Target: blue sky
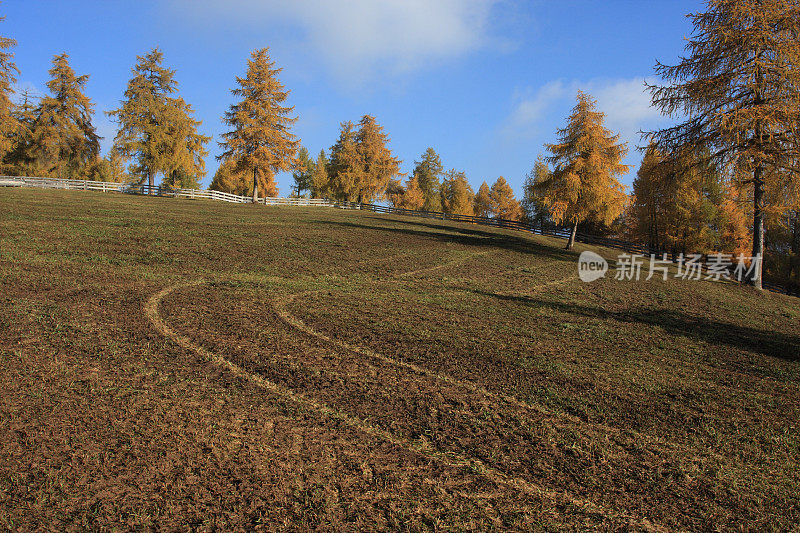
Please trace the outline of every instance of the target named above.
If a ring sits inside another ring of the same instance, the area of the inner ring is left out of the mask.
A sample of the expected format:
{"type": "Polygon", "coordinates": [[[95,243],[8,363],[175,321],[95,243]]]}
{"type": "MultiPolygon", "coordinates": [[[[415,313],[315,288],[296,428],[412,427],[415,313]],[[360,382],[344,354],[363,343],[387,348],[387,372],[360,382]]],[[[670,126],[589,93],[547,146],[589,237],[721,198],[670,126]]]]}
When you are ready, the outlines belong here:
{"type": "MultiPolygon", "coordinates": [[[[639,132],[668,123],[650,105],[642,81],[652,77],[655,59],[671,64],[677,62],[692,27],[684,15],[704,9],[702,2],[693,0],[522,1],[464,0],[297,0],[284,2],[269,0],[5,0],[0,7],[7,20],[0,26],[0,34],[17,39],[16,62],[21,71],[18,87],[43,92],[53,54],[67,52],[77,73],[91,75],[86,92],[96,106],[95,124],[107,151],[116,128],[102,113],[118,106],[136,59],[157,45],[164,53],[166,67],[175,68],[180,93],[195,109],[202,133],[213,136],[204,184],[208,185],[218,165],[213,156],[219,153],[217,142],[224,128],[220,118],[233,100],[229,92],[237,75],[243,76],[250,51],[267,45],[278,66],[299,119],[294,130],[313,154],[335,143],[341,121],[358,119],[365,114],[374,114],[391,138],[390,147],[403,162],[401,169],[407,173],[429,145],[439,152],[446,167],[465,171],[474,188],[504,175],[519,196],[524,177],[571,110],[577,88],[591,93],[607,116],[607,126],[629,141],[631,173],[621,181],[629,185],[642,157],[635,149],[639,132]]],[[[278,176],[279,194],[288,195],[292,176],[278,176]]]]}

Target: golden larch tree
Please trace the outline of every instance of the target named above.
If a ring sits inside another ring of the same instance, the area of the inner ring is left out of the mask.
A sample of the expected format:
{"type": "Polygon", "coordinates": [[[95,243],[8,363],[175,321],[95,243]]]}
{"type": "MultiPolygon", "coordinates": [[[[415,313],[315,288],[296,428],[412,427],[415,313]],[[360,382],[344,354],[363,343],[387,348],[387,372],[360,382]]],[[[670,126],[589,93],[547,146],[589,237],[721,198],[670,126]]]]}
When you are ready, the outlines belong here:
{"type": "Polygon", "coordinates": [[[437,212],[442,211],[440,187],[441,189],[440,177],[444,170],[440,157],[432,147],[428,147],[422,156],[420,161],[416,161],[413,175],[416,175],[421,189],[425,197],[425,201],[423,209],[427,211],[437,212]]]}
{"type": "Polygon", "coordinates": [[[422,210],[425,203],[425,197],[424,192],[419,185],[418,176],[414,175],[407,179],[405,187],[402,194],[400,197],[398,207],[411,210],[422,210]]]}
{"type": "Polygon", "coordinates": [[[164,183],[169,186],[196,185],[199,177],[205,175],[205,157],[207,153],[204,146],[211,138],[200,134],[197,130],[201,123],[193,118],[193,109],[183,99],[175,95],[177,88],[174,70],[163,66],[163,54],[156,48],[145,55],[137,58],[120,107],[107,113],[119,125],[114,141],[114,150],[124,158],[134,160],[129,170],[139,181],[153,187],[155,176],[162,173],[164,183]]]}
{"type": "Polygon", "coordinates": [[[474,191],[469,184],[464,172],[452,169],[445,174],[441,187],[441,200],[443,211],[449,214],[456,214],[473,216],[474,191]]]}
{"type": "Polygon", "coordinates": [[[312,198],[326,198],[329,194],[329,162],[324,150],[323,148],[318,155],[314,164],[310,180],[311,194],[312,198]]]}
{"type": "Polygon", "coordinates": [[[748,198],[736,183],[727,183],[724,188],[722,199],[719,206],[719,220],[720,242],[719,251],[732,253],[736,256],[745,255],[752,249],[752,237],[746,211],[743,207],[748,198]]]}
{"type": "Polygon", "coordinates": [[[105,157],[97,157],[88,174],[87,179],[97,181],[119,183],[123,183],[131,181],[131,177],[126,171],[127,160],[112,148],[105,157]]]}
{"type": "Polygon", "coordinates": [[[247,174],[241,172],[237,172],[235,161],[228,159],[222,161],[213,178],[208,189],[243,196],[252,195],[252,177],[247,174]]]}
{"type": "MultiPolygon", "coordinates": [[[[6,37],[0,37],[0,161],[2,161],[13,148],[15,143],[14,139],[18,134],[20,124],[14,113],[14,106],[11,101],[12,87],[15,82],[19,71],[14,62],[14,54],[9,50],[16,45],[16,41],[6,37]]],[[[1,23],[5,17],[0,17],[1,23]]]]}
{"type": "Polygon", "coordinates": [[[541,228],[550,218],[543,197],[538,184],[550,179],[551,171],[541,154],[537,158],[532,170],[527,173],[523,185],[523,198],[520,206],[523,213],[523,217],[527,223],[537,225],[541,228]]]}
{"type": "Polygon", "coordinates": [[[359,192],[359,184],[363,182],[363,168],[357,142],[355,126],[351,121],[341,122],[339,138],[330,150],[330,162],[328,166],[328,192],[334,199],[342,201],[357,201],[359,192]]]}
{"type": "Polygon", "coordinates": [[[708,160],[707,151],[685,148],[678,153],[664,156],[652,142],[647,148],[640,168],[634,181],[631,202],[627,212],[629,236],[634,240],[645,243],[653,250],[669,250],[676,253],[742,252],[742,242],[750,243],[747,232],[741,225],[744,215],[739,199],[740,195],[735,183],[708,160]]]}
{"type": "Polygon", "coordinates": [[[501,175],[492,186],[489,194],[490,204],[490,209],[494,217],[502,219],[518,221],[522,216],[522,211],[519,203],[515,197],[512,188],[501,175]]]}
{"type": "Polygon", "coordinates": [[[92,123],[93,105],[89,98],[83,92],[89,79],[88,75],[77,76],[69,64],[69,56],[65,53],[54,57],[52,67],[49,71],[51,78],[47,85],[51,94],[43,97],[36,112],[36,118],[32,130],[33,151],[38,161],[38,166],[51,176],[66,178],[79,178],[85,176],[88,166],[94,162],[99,152],[99,138],[92,123]]]}
{"type": "Polygon", "coordinates": [[[489,187],[485,181],[483,181],[474,198],[473,210],[475,216],[486,217],[491,217],[493,213],[489,187]]]}
{"type": "Polygon", "coordinates": [[[373,116],[364,114],[359,123],[359,127],[355,137],[357,148],[362,169],[358,174],[360,178],[356,193],[358,202],[369,202],[382,198],[390,179],[398,175],[401,161],[395,158],[388,147],[389,138],[373,116]]]}
{"type": "Polygon", "coordinates": [[[205,158],[208,154],[205,144],[212,138],[201,134],[197,131],[202,122],[193,118],[194,112],[190,104],[186,103],[181,97],[169,100],[171,104],[166,110],[166,115],[168,128],[167,149],[169,155],[167,172],[165,172],[163,182],[166,186],[171,187],[198,189],[200,185],[200,179],[206,174],[205,165],[205,158]]]}
{"type": "Polygon", "coordinates": [[[662,235],[665,225],[666,212],[667,206],[674,198],[670,198],[671,191],[670,166],[652,142],[646,149],[639,169],[633,183],[633,189],[627,214],[629,218],[628,223],[629,237],[636,241],[645,243],[652,249],[661,249],[665,244],[662,235]]]}
{"type": "Polygon", "coordinates": [[[5,154],[3,161],[6,172],[26,176],[40,175],[43,173],[39,166],[41,162],[34,144],[33,130],[37,119],[38,106],[33,105],[34,97],[27,91],[23,91],[19,94],[21,101],[12,111],[14,119],[18,125],[10,140],[11,151],[5,154]]]}
{"type": "Polygon", "coordinates": [[[567,224],[572,227],[566,248],[571,249],[574,243],[578,224],[588,220],[610,225],[623,211],[627,198],[623,185],[616,178],[627,171],[629,167],[621,162],[627,151],[626,145],[619,142],[619,135],[614,135],[604,127],[604,114],[596,110],[596,102],[586,93],[578,90],[577,103],[569,117],[566,128],[558,130],[559,142],[544,145],[552,155],[546,159],[555,167],[548,177],[537,185],[550,216],[556,224],[567,224]]]}
{"type": "MultiPolygon", "coordinates": [[[[764,227],[767,192],[774,185],[768,180],[782,168],[798,179],[797,159],[800,155],[797,133],[800,122],[800,3],[795,0],[709,0],[707,11],[690,15],[694,30],[686,45],[687,55],[674,67],[657,63],[656,72],[668,83],[650,86],[653,104],[670,117],[686,119],[677,125],[651,133],[650,138],[656,141],[665,153],[672,153],[684,146],[701,146],[709,149],[708,157],[725,165],[734,165],[747,173],[747,183],[752,185],[753,213],[753,241],[752,254],[760,263],[764,252],[764,227]]],[[[761,289],[760,268],[755,268],[751,283],[761,289]]]]}
{"type": "Polygon", "coordinates": [[[284,105],[289,94],[277,77],[282,70],[270,59],[267,47],[252,51],[245,78],[236,77],[238,86],[230,92],[241,100],[231,105],[224,117],[224,122],[233,129],[222,135],[223,141],[219,143],[224,150],[219,159],[232,159],[236,173],[251,175],[253,184],[252,194],[253,202],[257,202],[259,190],[263,191],[264,196],[277,196],[277,187],[275,183],[275,174],[280,171],[289,171],[294,167],[299,141],[289,130],[298,119],[292,115],[295,107],[284,105]]]}

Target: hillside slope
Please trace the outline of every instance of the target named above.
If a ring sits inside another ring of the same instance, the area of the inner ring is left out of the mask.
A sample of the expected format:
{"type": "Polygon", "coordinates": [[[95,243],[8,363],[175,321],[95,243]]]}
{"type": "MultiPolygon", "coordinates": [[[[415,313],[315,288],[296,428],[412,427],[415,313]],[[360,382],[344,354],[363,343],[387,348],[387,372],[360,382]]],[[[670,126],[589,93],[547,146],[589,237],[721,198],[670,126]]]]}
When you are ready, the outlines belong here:
{"type": "MultiPolygon", "coordinates": [[[[800,521],[800,439],[800,300],[730,284],[674,280],[581,282],[577,276],[577,253],[562,251],[563,241],[471,225],[321,208],[278,208],[79,192],[0,189],[0,448],[0,526],[23,529],[121,528],[454,530],[518,529],[789,530],[800,521]]],[[[610,259],[618,252],[592,248],[610,259]]]]}

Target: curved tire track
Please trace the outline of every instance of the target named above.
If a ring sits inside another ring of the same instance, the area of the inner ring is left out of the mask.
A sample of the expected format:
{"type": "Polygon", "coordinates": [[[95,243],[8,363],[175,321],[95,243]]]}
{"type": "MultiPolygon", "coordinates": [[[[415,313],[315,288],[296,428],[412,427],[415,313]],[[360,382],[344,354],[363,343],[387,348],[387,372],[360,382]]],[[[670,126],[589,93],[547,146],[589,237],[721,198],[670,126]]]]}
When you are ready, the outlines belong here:
{"type": "MultiPolygon", "coordinates": [[[[304,394],[298,393],[275,383],[261,375],[247,371],[219,354],[207,350],[187,337],[176,332],[169,327],[159,313],[159,307],[164,298],[177,290],[203,285],[207,281],[202,279],[168,286],[151,296],[144,306],[144,314],[159,333],[183,348],[195,353],[205,360],[263,389],[285,401],[293,403],[322,416],[335,419],[353,428],[410,452],[418,454],[447,466],[469,470],[479,474],[496,485],[501,485],[534,497],[544,497],[557,502],[573,505],[587,512],[599,514],[609,519],[624,522],[630,526],[650,531],[665,531],[666,529],[641,518],[603,508],[591,501],[576,497],[566,492],[551,490],[532,482],[505,474],[477,459],[451,452],[445,453],[430,449],[424,441],[415,441],[396,436],[390,432],[373,426],[358,418],[333,408],[304,394]]],[[[426,374],[431,372],[414,365],[404,363],[407,367],[426,374]]],[[[429,269],[423,269],[417,272],[439,269],[449,264],[429,269]]],[[[400,363],[381,355],[380,358],[396,363],[400,363]]],[[[453,379],[453,383],[463,383],[453,379]]]]}

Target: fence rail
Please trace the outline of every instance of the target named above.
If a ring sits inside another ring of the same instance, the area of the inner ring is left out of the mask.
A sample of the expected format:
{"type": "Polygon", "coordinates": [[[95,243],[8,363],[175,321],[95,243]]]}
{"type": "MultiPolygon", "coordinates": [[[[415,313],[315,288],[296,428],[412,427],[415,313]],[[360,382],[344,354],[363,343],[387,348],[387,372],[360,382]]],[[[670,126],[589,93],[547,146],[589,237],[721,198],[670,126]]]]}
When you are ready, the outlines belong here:
{"type": "MultiPolygon", "coordinates": [[[[235,203],[252,203],[252,198],[219,191],[209,190],[170,188],[163,186],[152,186],[140,184],[102,182],[87,180],[76,180],[52,178],[9,176],[0,176],[0,186],[13,186],[114,192],[193,199],[207,199],[235,203]]],[[[258,203],[271,206],[308,206],[331,207],[333,203],[325,199],[293,198],[269,198],[259,198],[258,203]]]]}
{"type": "MultiPolygon", "coordinates": [[[[563,228],[532,224],[519,221],[486,217],[414,210],[374,204],[323,199],[295,198],[267,198],[258,198],[257,203],[268,206],[311,206],[366,210],[379,213],[396,214],[442,220],[448,220],[516,230],[564,239],[569,239],[570,229],[563,228]]],[[[17,186],[125,193],[195,199],[207,199],[235,203],[252,203],[252,198],[214,190],[182,189],[136,184],[35,177],[0,176],[0,186],[17,186]]],[[[614,238],[597,236],[579,232],[575,236],[578,242],[603,246],[624,251],[631,254],[653,255],[677,263],[679,256],[674,252],[655,248],[614,238]]],[[[800,292],[761,280],[762,286],[767,290],[793,296],[800,296],[800,292]]],[[[705,255],[703,264],[708,264],[708,256],[705,255]]]]}

